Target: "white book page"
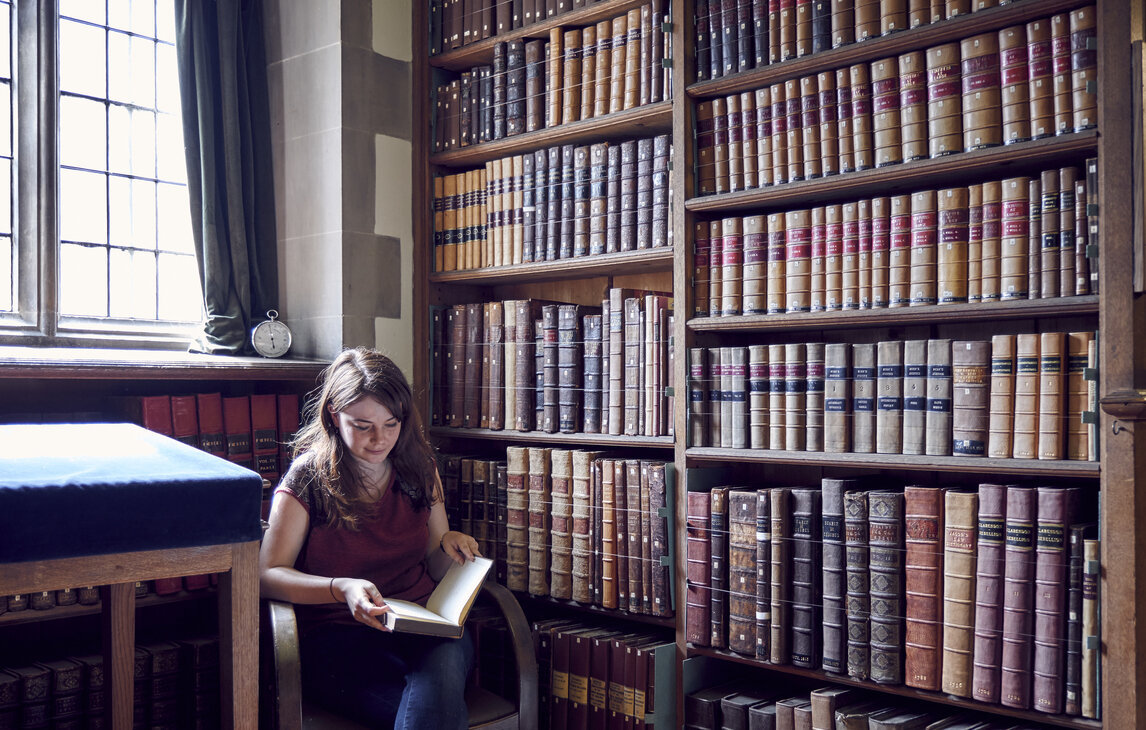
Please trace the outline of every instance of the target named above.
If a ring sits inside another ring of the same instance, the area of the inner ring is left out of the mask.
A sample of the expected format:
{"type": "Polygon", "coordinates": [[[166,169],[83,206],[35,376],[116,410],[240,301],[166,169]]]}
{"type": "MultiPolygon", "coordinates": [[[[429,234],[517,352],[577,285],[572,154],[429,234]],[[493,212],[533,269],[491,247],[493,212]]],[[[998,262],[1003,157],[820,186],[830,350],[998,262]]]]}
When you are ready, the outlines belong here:
{"type": "Polygon", "coordinates": [[[397,617],[408,618],[436,623],[447,624],[451,622],[430,610],[415,603],[398,599],[384,599],[386,604],[390,607],[390,611],[397,617]]]}
{"type": "Polygon", "coordinates": [[[460,625],[463,614],[467,611],[492,565],[492,561],[488,558],[478,557],[471,561],[466,561],[463,565],[452,564],[427,601],[427,608],[438,615],[447,622],[456,625],[460,625]]]}

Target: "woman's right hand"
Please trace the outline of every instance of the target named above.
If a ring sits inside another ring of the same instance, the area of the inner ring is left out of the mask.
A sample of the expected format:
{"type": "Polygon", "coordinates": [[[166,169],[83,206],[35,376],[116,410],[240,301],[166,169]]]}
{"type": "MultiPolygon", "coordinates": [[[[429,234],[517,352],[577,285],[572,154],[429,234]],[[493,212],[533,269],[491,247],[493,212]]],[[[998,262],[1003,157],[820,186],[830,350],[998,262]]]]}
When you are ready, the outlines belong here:
{"type": "Polygon", "coordinates": [[[332,591],[342,596],[355,620],[382,631],[389,631],[377,617],[390,611],[389,606],[385,603],[380,592],[372,582],[363,579],[345,578],[335,578],[331,585],[332,591]]]}

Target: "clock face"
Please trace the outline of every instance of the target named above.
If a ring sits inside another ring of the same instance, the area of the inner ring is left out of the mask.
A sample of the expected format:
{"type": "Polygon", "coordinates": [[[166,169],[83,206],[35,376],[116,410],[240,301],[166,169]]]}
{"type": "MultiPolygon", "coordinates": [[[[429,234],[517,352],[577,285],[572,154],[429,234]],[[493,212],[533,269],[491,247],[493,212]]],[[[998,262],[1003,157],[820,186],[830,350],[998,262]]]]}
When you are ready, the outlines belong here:
{"type": "Polygon", "coordinates": [[[292,337],[289,328],[281,322],[276,320],[261,322],[252,330],[252,344],[257,352],[264,357],[280,357],[288,351],[291,345],[292,337]]]}

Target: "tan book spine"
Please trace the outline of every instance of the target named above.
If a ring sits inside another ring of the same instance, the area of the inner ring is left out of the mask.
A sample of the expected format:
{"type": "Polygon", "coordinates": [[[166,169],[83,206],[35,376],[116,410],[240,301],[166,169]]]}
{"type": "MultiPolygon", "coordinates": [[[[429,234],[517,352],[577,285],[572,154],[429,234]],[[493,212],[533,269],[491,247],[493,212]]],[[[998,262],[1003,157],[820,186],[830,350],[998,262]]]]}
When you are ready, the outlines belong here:
{"type": "Polygon", "coordinates": [[[937,194],[938,213],[937,298],[939,304],[968,303],[970,220],[969,189],[965,187],[942,189],[937,194]]]}
{"type": "Polygon", "coordinates": [[[945,495],[945,529],[944,542],[942,674],[941,688],[944,693],[960,697],[970,697],[974,636],[978,503],[978,493],[949,490],[945,495]]]}
{"type": "Polygon", "coordinates": [[[1073,115],[1070,17],[1065,13],[1060,13],[1050,17],[1051,48],[1053,129],[1055,134],[1061,134],[1073,131],[1073,115]]]}
{"type": "Polygon", "coordinates": [[[993,31],[960,40],[962,75],[963,150],[969,151],[1002,145],[1002,133],[999,40],[997,32],[993,31]]]}
{"type": "Polygon", "coordinates": [[[876,197],[871,200],[871,219],[872,233],[871,256],[871,308],[885,308],[889,306],[889,275],[891,228],[891,200],[886,197],[876,197]]]}
{"type": "Polygon", "coordinates": [[[596,26],[587,26],[581,30],[581,55],[580,102],[579,119],[588,119],[593,117],[595,104],[597,45],[596,26]]]}
{"type": "Polygon", "coordinates": [[[1075,242],[1076,215],[1075,190],[1080,171],[1074,167],[1064,167],[1059,170],[1059,268],[1060,278],[1058,291],[1060,296],[1072,296],[1075,292],[1076,271],[1075,252],[1076,247],[1075,242]]]}
{"type": "Polygon", "coordinates": [[[847,310],[859,309],[859,246],[860,234],[859,205],[856,201],[842,205],[842,232],[840,294],[842,309],[847,310]]]}
{"type": "Polygon", "coordinates": [[[696,161],[697,171],[695,183],[697,195],[709,195],[716,192],[715,163],[715,125],[713,101],[701,101],[696,106],[696,161]]]}
{"type": "Polygon", "coordinates": [[[858,42],[878,37],[880,33],[880,0],[855,0],[855,40],[858,42]]]}
{"type": "Polygon", "coordinates": [[[851,93],[852,115],[853,150],[856,170],[870,169],[875,166],[874,145],[872,130],[872,91],[869,66],[866,62],[851,66],[848,70],[851,93]]]}
{"type": "Polygon", "coordinates": [[[903,159],[903,149],[900,112],[901,98],[898,58],[892,57],[871,62],[872,102],[872,129],[875,165],[881,167],[901,163],[903,159]]]}
{"type": "Polygon", "coordinates": [[[852,344],[852,387],[853,391],[852,408],[852,452],[857,453],[875,453],[876,413],[876,344],[852,344]]]}
{"type": "Polygon", "coordinates": [[[810,257],[809,298],[810,310],[814,312],[821,312],[826,311],[826,247],[827,240],[826,209],[823,205],[811,209],[811,238],[810,257]]]}
{"type": "Polygon", "coordinates": [[[551,127],[559,125],[562,118],[564,54],[563,40],[564,36],[564,29],[556,26],[549,31],[547,86],[549,103],[547,109],[546,126],[551,127]]]}
{"type": "Polygon", "coordinates": [[[816,82],[819,93],[819,139],[820,143],[819,158],[821,174],[826,177],[839,173],[839,144],[838,140],[839,130],[838,124],[839,116],[835,73],[831,70],[817,73],[816,82]]]}
{"type": "Polygon", "coordinates": [[[851,345],[847,343],[827,343],[824,348],[824,451],[830,453],[848,453],[851,449],[851,345]]]}
{"type": "Polygon", "coordinates": [[[601,507],[593,503],[593,463],[602,453],[595,451],[574,450],[572,454],[572,553],[571,565],[572,585],[572,600],[587,604],[593,603],[594,567],[595,563],[594,554],[597,537],[593,531],[593,512],[601,507]]]}
{"type": "Polygon", "coordinates": [[[745,216],[742,221],[743,231],[742,307],[743,314],[767,314],[768,239],[766,228],[766,217],[762,215],[745,216]]]}
{"type": "Polygon", "coordinates": [[[887,35],[904,30],[908,28],[908,0],[880,0],[880,29],[881,35],[887,35]]]}
{"type": "Polygon", "coordinates": [[[618,607],[617,552],[617,535],[618,517],[616,506],[614,471],[614,461],[603,457],[600,461],[601,497],[601,554],[602,588],[601,605],[605,608],[614,609],[618,607]]]}
{"type": "Polygon", "coordinates": [[[952,342],[947,339],[930,339],[927,345],[927,384],[925,453],[931,455],[950,456],[952,445],[952,391],[953,387],[952,370],[952,342]]]}
{"type": "Polygon", "coordinates": [[[784,408],[784,449],[788,451],[804,451],[806,446],[806,406],[807,356],[805,343],[789,343],[784,346],[784,369],[785,385],[784,408]]]}
{"type": "Polygon", "coordinates": [[[550,595],[555,598],[568,600],[572,598],[572,451],[565,449],[552,449],[550,453],[551,487],[550,518],[550,595]]]}
{"type": "Polygon", "coordinates": [[[724,98],[726,121],[728,168],[728,192],[737,192],[744,189],[743,156],[743,125],[739,94],[732,94],[724,98]]]}
{"type": "Polygon", "coordinates": [[[769,314],[782,314],[787,311],[786,284],[786,218],[784,213],[770,213],[767,218],[768,240],[767,297],[767,309],[769,314]]]}
{"type": "Polygon", "coordinates": [[[711,221],[707,224],[709,228],[709,250],[710,254],[708,271],[709,275],[708,290],[709,294],[708,309],[710,316],[721,316],[723,309],[724,261],[723,248],[723,219],[711,221]]]}
{"type": "Polygon", "coordinates": [[[998,30],[998,40],[1000,59],[1001,105],[1002,135],[1004,145],[1029,140],[1031,136],[1030,111],[1030,75],[1026,29],[1025,25],[1016,25],[998,30]]]}
{"type": "Polygon", "coordinates": [[[528,449],[528,463],[529,561],[529,581],[528,592],[532,595],[546,596],[550,594],[550,571],[551,549],[550,545],[551,515],[550,507],[551,495],[551,449],[533,447],[528,449]]]}
{"type": "Polygon", "coordinates": [[[902,454],[903,345],[903,341],[882,341],[877,344],[876,381],[876,453],[885,454],[902,454]]]}
{"type": "Polygon", "coordinates": [[[582,33],[580,29],[566,30],[563,35],[562,44],[563,60],[562,64],[561,111],[561,123],[566,124],[580,120],[582,101],[581,96],[582,62],[582,33]]]}
{"type": "Polygon", "coordinates": [[[1037,176],[1029,179],[1028,228],[1028,298],[1033,299],[1040,298],[1041,294],[1042,246],[1042,218],[1041,214],[1042,190],[1041,181],[1037,176]]]}
{"type": "Polygon", "coordinates": [[[769,445],[769,425],[770,421],[769,404],[769,364],[768,345],[749,345],[748,350],[748,387],[749,449],[767,449],[769,445]]]}
{"type": "Polygon", "coordinates": [[[757,178],[759,188],[775,184],[773,173],[772,140],[773,127],[772,110],[771,87],[765,86],[754,90],[756,115],[755,146],[757,178]]]}
{"type": "Polygon", "coordinates": [[[805,429],[805,451],[824,451],[824,428],[825,370],[825,343],[807,343],[805,347],[806,351],[806,384],[805,404],[806,408],[805,429]]]}
{"type": "MultiPolygon", "coordinates": [[[[1000,218],[999,229],[1000,251],[1000,299],[1004,301],[1026,299],[1029,291],[1028,271],[1030,231],[1030,178],[1021,177],[1004,179],[999,186],[1000,202],[998,207],[1000,218]]],[[[990,198],[994,193],[994,188],[984,184],[984,238],[988,235],[987,220],[994,212],[990,198]]]]}
{"type": "Polygon", "coordinates": [[[1071,58],[1070,62],[1071,74],[1071,91],[1073,131],[1078,132],[1093,128],[1097,122],[1097,95],[1093,88],[1097,83],[1097,53],[1095,49],[1097,34],[1096,14],[1094,5],[1071,10],[1069,15],[1071,58]]]}
{"type": "Polygon", "coordinates": [[[779,11],[779,60],[785,61],[796,57],[796,2],[785,2],[781,0],[779,11]]]}
{"type": "Polygon", "coordinates": [[[1010,458],[1012,454],[1012,447],[1014,423],[1015,371],[1015,335],[1000,334],[992,336],[991,357],[991,376],[987,456],[993,458],[1010,458]]]}
{"type": "Polygon", "coordinates": [[[631,109],[638,105],[640,90],[641,45],[641,8],[635,8],[628,11],[626,20],[627,32],[626,52],[624,62],[624,87],[622,105],[622,109],[631,109]]]}
{"type": "Polygon", "coordinates": [[[516,374],[517,370],[517,339],[516,328],[517,308],[518,304],[517,300],[504,300],[503,305],[503,329],[504,353],[503,357],[504,367],[503,379],[504,387],[504,396],[502,404],[501,422],[506,429],[515,426],[515,407],[517,396],[516,374]]]}
{"type": "Polygon", "coordinates": [[[756,92],[747,90],[739,95],[740,113],[740,158],[742,169],[744,189],[753,189],[759,186],[759,175],[757,163],[757,121],[756,92]]]}
{"type": "Polygon", "coordinates": [[[901,453],[917,455],[925,453],[926,446],[927,410],[927,362],[928,340],[908,340],[903,342],[902,422],[901,453]]]}
{"type": "Polygon", "coordinates": [[[723,401],[723,367],[722,348],[718,347],[708,348],[709,416],[708,443],[714,446],[723,446],[723,419],[725,408],[723,401]]]}
{"type": "Polygon", "coordinates": [[[927,49],[926,54],[927,82],[927,98],[928,154],[933,158],[957,153],[963,151],[960,48],[958,43],[949,43],[927,49]]]}
{"type": "Polygon", "coordinates": [[[1013,458],[1030,459],[1037,458],[1037,442],[1040,374],[1039,366],[1040,343],[1038,334],[1017,334],[1015,343],[1016,357],[1013,434],[1013,458]]]}
{"type": "Polygon", "coordinates": [[[917,306],[935,304],[937,297],[937,246],[938,235],[937,196],[936,191],[922,191],[911,194],[911,233],[910,256],[910,306],[917,306]]]}
{"type": "Polygon", "coordinates": [[[952,343],[952,454],[958,456],[983,456],[986,450],[989,422],[989,377],[990,341],[957,341],[952,343]]]}
{"type": "Polygon", "coordinates": [[[786,182],[804,180],[804,174],[802,110],[802,99],[799,79],[789,79],[784,84],[786,123],[785,141],[787,152],[787,159],[786,182]]]}
{"type": "Polygon", "coordinates": [[[811,285],[811,210],[804,209],[785,213],[785,274],[784,289],[786,296],[786,310],[790,313],[811,311],[810,291],[811,285]]]}
{"type": "Polygon", "coordinates": [[[799,84],[801,103],[802,150],[803,166],[802,175],[804,179],[812,179],[822,177],[824,173],[821,160],[821,144],[820,135],[821,127],[820,96],[817,75],[801,77],[799,84]]]}
{"type": "MultiPolygon", "coordinates": [[[[982,185],[982,229],[979,272],[981,301],[986,302],[999,301],[1002,297],[1003,249],[1002,244],[1002,185],[998,182],[989,182],[982,185]]],[[[1013,277],[1009,282],[1014,283],[1013,277]]],[[[1013,252],[1007,252],[1013,256],[1013,252]]]]}
{"type": "Polygon", "coordinates": [[[968,203],[967,294],[969,303],[979,303],[983,301],[982,291],[983,265],[984,211],[983,203],[984,191],[984,184],[973,184],[968,187],[968,203]]]}
{"type": "Polygon", "coordinates": [[[827,311],[841,311],[843,307],[843,205],[833,204],[825,207],[824,287],[825,307],[827,311]]]}
{"type": "Polygon", "coordinates": [[[1074,460],[1087,460],[1090,449],[1089,425],[1083,419],[1083,413],[1090,410],[1088,386],[1085,376],[1085,371],[1088,366],[1089,350],[1094,338],[1093,331],[1073,332],[1067,334],[1066,399],[1066,446],[1063,458],[1074,460]]]}
{"type": "Polygon", "coordinates": [[[803,57],[812,53],[812,1],[795,2],[795,57],[803,57]]]}
{"type": "Polygon", "coordinates": [[[435,175],[433,181],[433,220],[434,246],[434,271],[444,271],[445,257],[446,230],[443,224],[445,204],[444,185],[444,175],[435,175]]]}
{"type": "Polygon", "coordinates": [[[528,495],[527,485],[528,473],[528,456],[526,448],[510,446],[506,448],[507,466],[507,510],[506,541],[507,569],[506,586],[513,591],[526,591],[528,587],[529,568],[528,495]]]}
{"type": "Polygon", "coordinates": [[[769,387],[769,431],[768,448],[772,450],[785,450],[785,426],[786,422],[785,401],[786,373],[786,361],[785,346],[781,344],[769,344],[768,349],[769,387]]]}
{"type": "Polygon", "coordinates": [[[1100,660],[1101,654],[1099,610],[1100,602],[1101,550],[1100,540],[1088,539],[1084,541],[1084,563],[1082,589],[1082,662],[1081,681],[1082,695],[1081,708],[1083,717],[1094,719],[1099,717],[1099,703],[1098,680],[1100,673],[1100,660]]]}
{"type": "Polygon", "coordinates": [[[834,48],[853,43],[855,39],[855,21],[854,0],[831,0],[831,31],[832,47],[834,48]]]}
{"type": "Polygon", "coordinates": [[[626,67],[628,36],[628,24],[627,15],[622,15],[612,19],[612,42],[610,74],[609,113],[615,113],[621,111],[624,107],[626,76],[626,67]]]}
{"type": "Polygon", "coordinates": [[[721,304],[720,313],[724,316],[734,316],[742,313],[743,252],[742,218],[730,217],[722,219],[722,240],[721,304]]]}
{"type": "Polygon", "coordinates": [[[458,174],[442,175],[442,189],[443,200],[442,225],[445,236],[445,242],[443,246],[443,271],[453,271],[459,269],[458,248],[458,232],[456,203],[458,174]]]}
{"type": "Polygon", "coordinates": [[[788,154],[787,137],[788,121],[786,104],[785,89],[784,84],[774,84],[770,86],[772,132],[770,136],[772,178],[773,184],[781,184],[789,181],[787,176],[788,168],[788,154]]]}
{"type": "MultiPolygon", "coordinates": [[[[463,232],[462,250],[459,251],[459,263],[464,269],[479,268],[486,265],[493,265],[495,252],[502,249],[507,230],[504,213],[506,207],[503,192],[508,183],[504,170],[505,165],[511,164],[507,158],[500,158],[487,163],[484,169],[487,184],[492,187],[492,199],[495,223],[491,235],[479,240],[472,237],[472,208],[468,205],[460,211],[461,224],[459,227],[463,232]]],[[[460,175],[460,182],[466,191],[465,195],[468,203],[474,183],[474,171],[468,171],[460,175]]],[[[463,194],[459,190],[459,198],[463,194]]]]}
{"type": "Polygon", "coordinates": [[[695,221],[693,229],[693,317],[700,317],[711,316],[709,296],[711,271],[710,266],[711,249],[710,228],[708,221],[695,221]]]}
{"type": "Polygon", "coordinates": [[[729,192],[730,181],[729,168],[729,150],[728,127],[729,121],[726,97],[719,97],[712,100],[713,116],[713,135],[714,139],[713,156],[715,192],[719,194],[729,192]]]}
{"type": "Polygon", "coordinates": [[[897,195],[890,198],[890,231],[888,261],[888,307],[895,308],[909,306],[911,302],[911,248],[912,234],[911,195],[897,195]]]}
{"type": "Polygon", "coordinates": [[[1059,296],[1060,272],[1060,256],[1059,233],[1060,220],[1059,209],[1059,174],[1057,169],[1042,171],[1040,183],[1041,187],[1040,221],[1041,247],[1040,262],[1041,260],[1040,298],[1050,298],[1059,296]]]}
{"type": "Polygon", "coordinates": [[[1064,438],[1064,413],[1066,366],[1064,360],[1066,335],[1062,332],[1041,333],[1039,358],[1040,366],[1038,432],[1038,459],[1054,460],[1063,458],[1064,438]]]}
{"type": "Polygon", "coordinates": [[[849,68],[840,68],[835,70],[835,85],[837,93],[837,127],[838,167],[839,171],[845,173],[855,171],[854,134],[852,94],[849,68]]]}
{"type": "Polygon", "coordinates": [[[1053,96],[1052,48],[1049,18],[1040,18],[1026,24],[1027,53],[1029,74],[1028,81],[1029,114],[1031,139],[1039,139],[1054,135],[1053,96]]]}
{"type": "Polygon", "coordinates": [[[594,88],[592,98],[593,102],[592,117],[600,117],[610,112],[610,103],[612,62],[612,20],[604,20],[597,23],[594,32],[597,44],[594,65],[594,76],[593,80],[594,88]]]}

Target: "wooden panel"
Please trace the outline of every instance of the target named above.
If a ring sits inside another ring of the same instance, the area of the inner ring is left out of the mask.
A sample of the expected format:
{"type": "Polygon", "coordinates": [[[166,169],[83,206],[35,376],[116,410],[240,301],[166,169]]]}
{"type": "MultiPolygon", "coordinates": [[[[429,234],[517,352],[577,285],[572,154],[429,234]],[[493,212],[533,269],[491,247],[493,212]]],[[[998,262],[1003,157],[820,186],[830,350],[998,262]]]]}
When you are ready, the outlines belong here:
{"type": "Polygon", "coordinates": [[[224,571],[231,568],[231,551],[228,545],[211,546],[135,552],[40,561],[3,564],[0,573],[0,596],[83,586],[129,583],[168,576],[172,577],[224,571]]]}

